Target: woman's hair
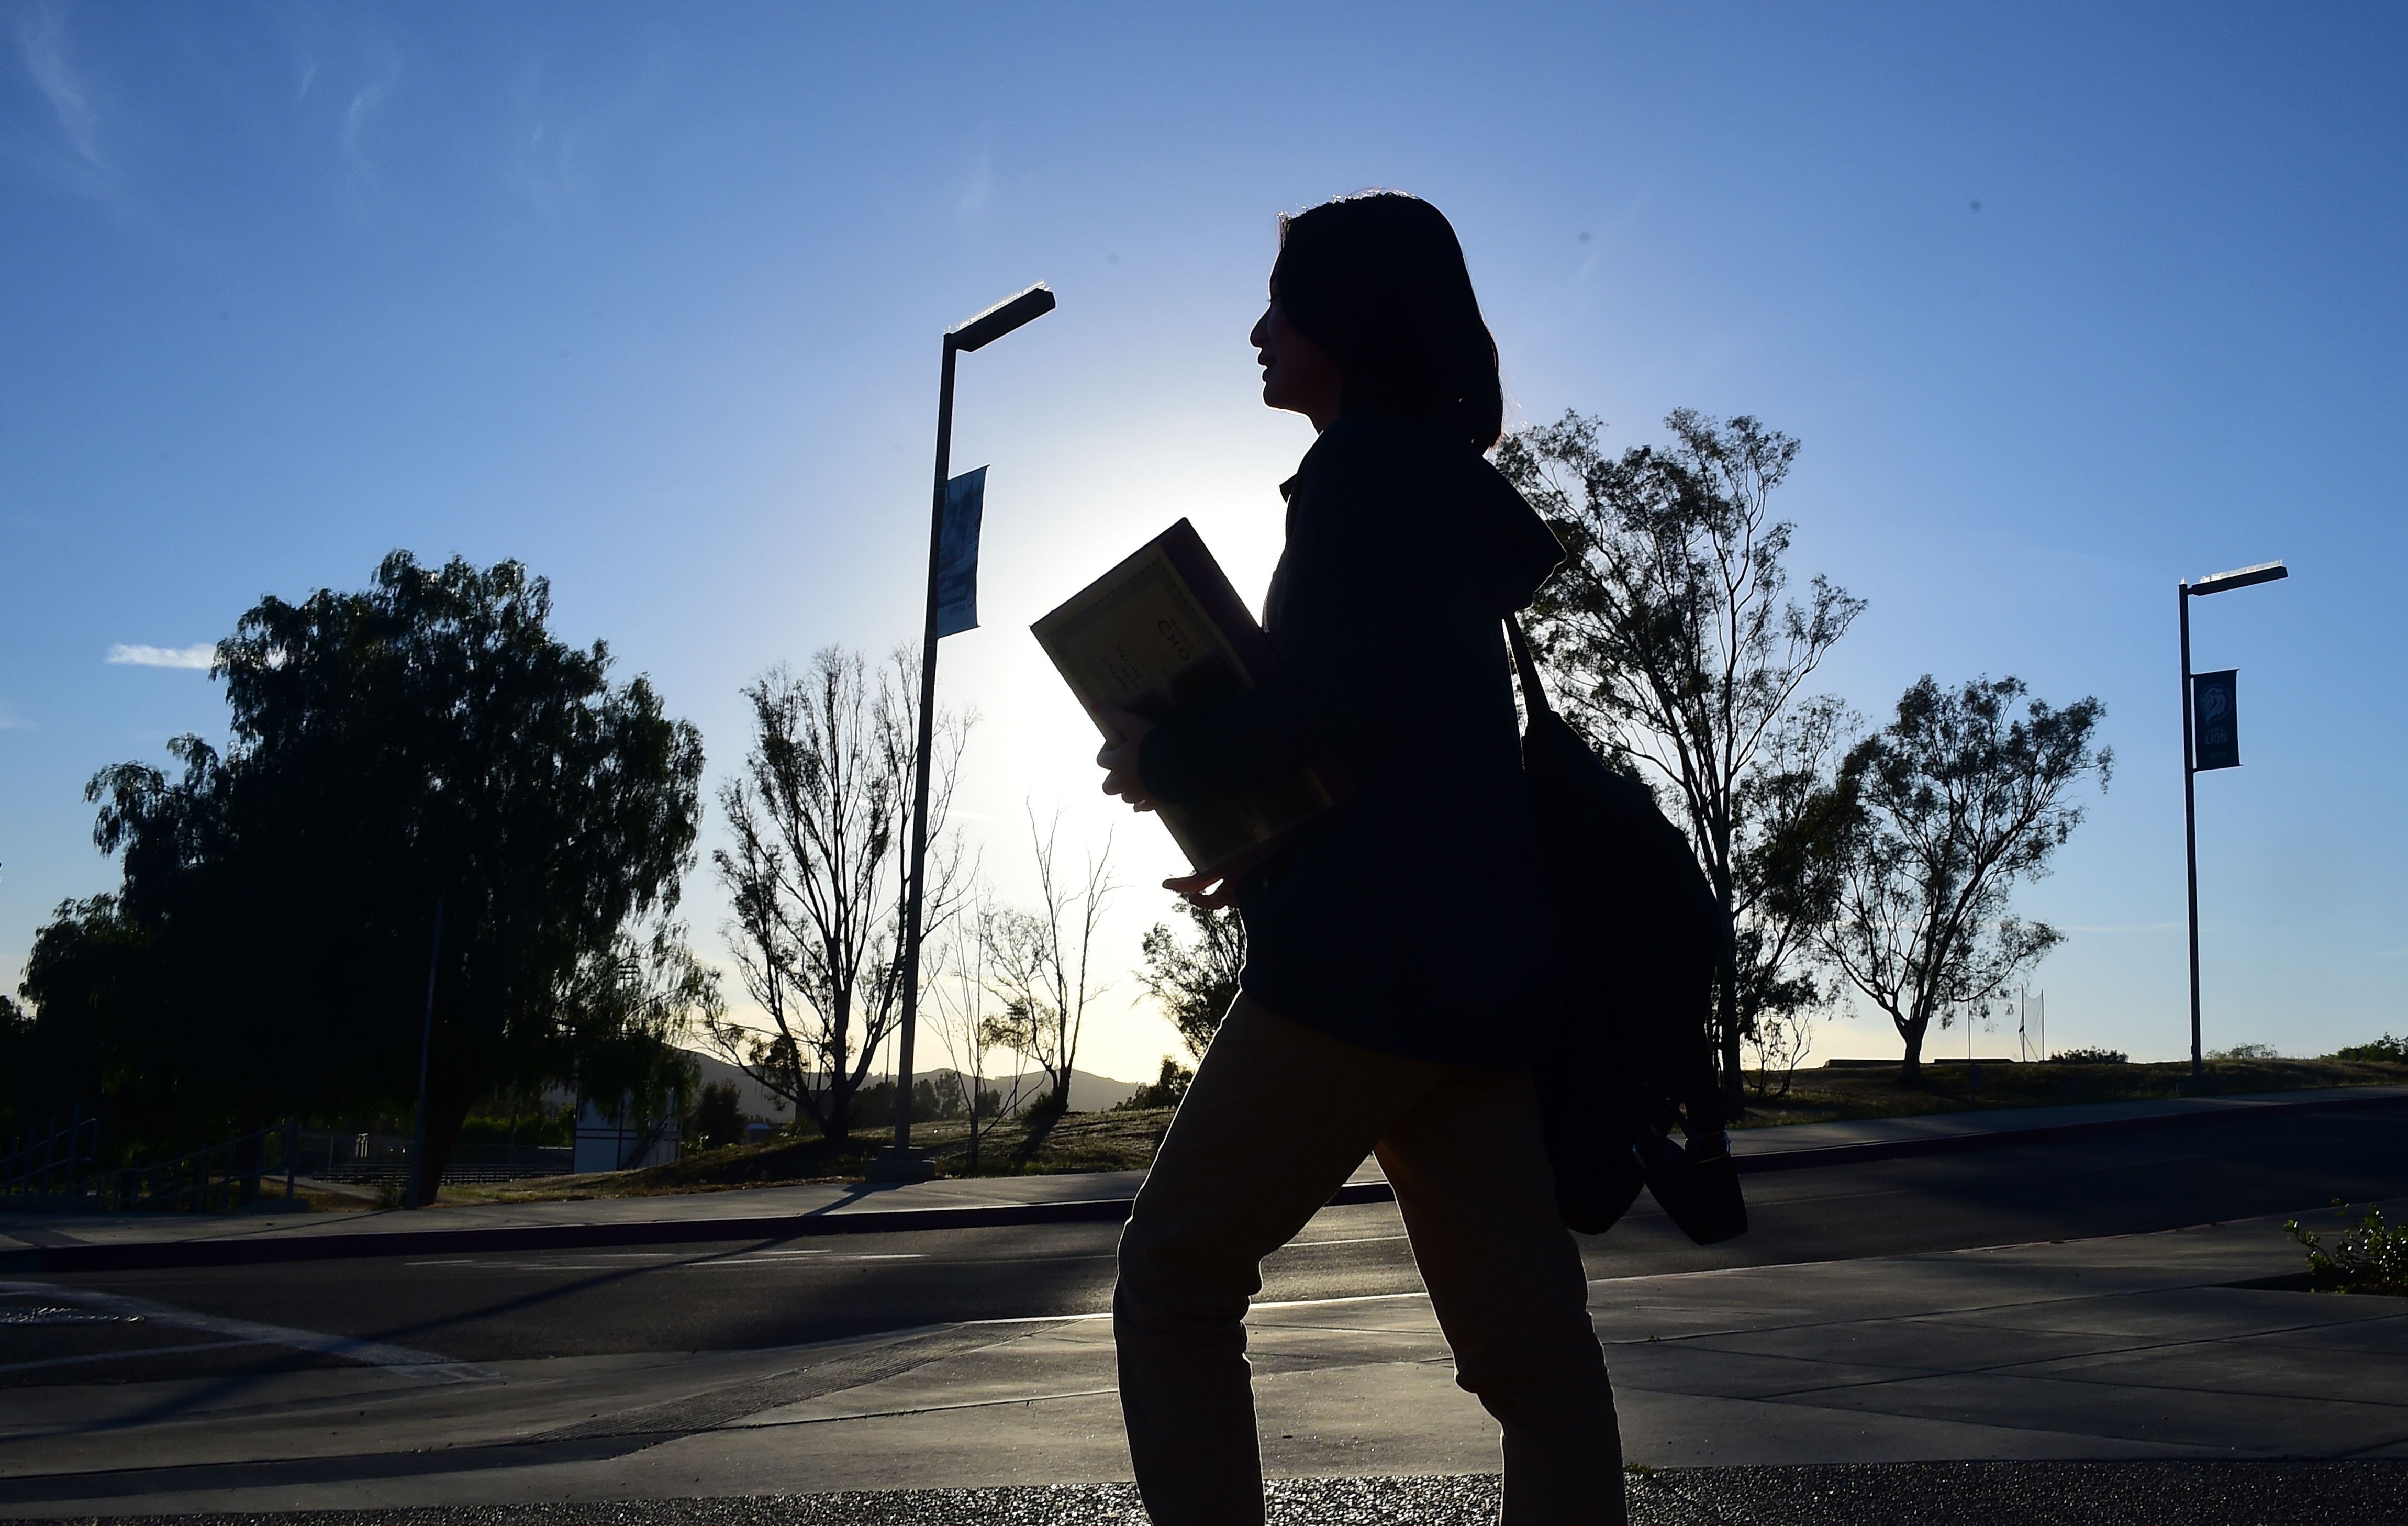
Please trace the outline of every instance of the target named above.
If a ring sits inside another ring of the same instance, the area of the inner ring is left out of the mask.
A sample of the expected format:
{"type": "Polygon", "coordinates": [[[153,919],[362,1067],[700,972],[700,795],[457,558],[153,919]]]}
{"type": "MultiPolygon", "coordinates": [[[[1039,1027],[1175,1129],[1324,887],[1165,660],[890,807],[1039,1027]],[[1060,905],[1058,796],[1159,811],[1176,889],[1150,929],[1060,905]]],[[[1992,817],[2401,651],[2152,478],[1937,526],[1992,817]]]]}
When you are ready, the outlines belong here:
{"type": "Polygon", "coordinates": [[[1431,204],[1405,194],[1381,191],[1340,198],[1281,219],[1281,251],[1270,277],[1272,294],[1295,329],[1331,354],[1344,374],[1343,410],[1392,412],[1440,425],[1485,453],[1501,433],[1502,400],[1495,342],[1482,317],[1457,238],[1445,217],[1431,204]]]}

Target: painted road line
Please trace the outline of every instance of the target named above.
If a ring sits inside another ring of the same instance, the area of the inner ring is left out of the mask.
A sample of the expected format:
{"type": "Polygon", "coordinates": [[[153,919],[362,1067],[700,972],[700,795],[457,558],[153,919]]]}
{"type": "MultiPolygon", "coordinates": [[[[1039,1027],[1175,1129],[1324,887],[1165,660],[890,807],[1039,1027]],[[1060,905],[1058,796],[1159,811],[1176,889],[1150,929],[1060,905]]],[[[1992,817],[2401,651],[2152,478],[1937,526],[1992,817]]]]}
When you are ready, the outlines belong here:
{"type": "Polygon", "coordinates": [[[194,1344],[178,1346],[155,1346],[22,1361],[0,1364],[0,1375],[66,1366],[157,1356],[174,1356],[191,1352],[210,1351],[233,1348],[253,1348],[272,1344],[257,1340],[236,1339],[194,1344]]]}
{"type": "Polygon", "coordinates": [[[158,1324],[225,1336],[236,1342],[270,1345],[331,1356],[384,1370],[409,1380],[432,1384],[504,1382],[502,1375],[486,1368],[429,1352],[337,1335],[189,1311],[152,1302],[97,1290],[47,1284],[0,1282],[0,1293],[29,1293],[70,1304],[136,1317],[158,1324]]]}

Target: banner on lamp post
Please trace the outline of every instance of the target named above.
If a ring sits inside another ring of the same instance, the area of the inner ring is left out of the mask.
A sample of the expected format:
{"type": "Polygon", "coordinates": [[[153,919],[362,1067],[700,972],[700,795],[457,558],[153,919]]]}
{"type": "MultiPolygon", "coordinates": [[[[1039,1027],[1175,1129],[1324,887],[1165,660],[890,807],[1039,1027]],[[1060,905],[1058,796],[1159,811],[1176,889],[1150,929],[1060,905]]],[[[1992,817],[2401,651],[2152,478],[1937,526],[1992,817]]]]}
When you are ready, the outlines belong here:
{"type": "Polygon", "coordinates": [[[937,633],[939,638],[977,628],[977,575],[984,481],[987,469],[983,467],[948,480],[941,525],[937,585],[937,633]]]}
{"type": "Polygon", "coordinates": [[[2237,669],[2193,674],[2194,771],[2240,767],[2237,735],[2237,669]]]}

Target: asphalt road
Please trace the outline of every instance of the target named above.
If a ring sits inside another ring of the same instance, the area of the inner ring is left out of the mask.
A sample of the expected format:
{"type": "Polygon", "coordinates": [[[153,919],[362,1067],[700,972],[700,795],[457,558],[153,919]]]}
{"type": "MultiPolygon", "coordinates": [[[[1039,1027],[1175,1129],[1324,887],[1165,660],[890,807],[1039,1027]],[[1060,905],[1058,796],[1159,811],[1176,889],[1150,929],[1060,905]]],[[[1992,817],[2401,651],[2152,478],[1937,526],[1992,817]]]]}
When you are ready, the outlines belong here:
{"type": "MultiPolygon", "coordinates": [[[[838,1241],[746,1242],[666,1248],[408,1258],[48,1276],[41,1283],[146,1302],[200,1317],[197,1324],[140,1316],[139,1304],[77,1308],[21,1285],[0,1292],[0,1389],[19,1389],[9,1404],[35,1402],[37,1388],[305,1367],[344,1359],[244,1344],[236,1320],[379,1342],[473,1362],[544,1357],[775,1346],[956,1320],[1094,1313],[1109,1307],[1115,1228],[1098,1224],[847,1235],[838,1241]]],[[[2408,1194],[2408,1107],[2237,1121],[2098,1139],[1748,1177],[1752,1232],[1719,1247],[1692,1246],[1645,1202],[1610,1234],[1582,1242],[1592,1278],[1909,1253],[2145,1231],[2408,1194]]],[[[1265,1265],[1265,1300],[1302,1300],[1412,1291],[1420,1287],[1395,1208],[1384,1204],[1329,1209],[1265,1265]]]]}

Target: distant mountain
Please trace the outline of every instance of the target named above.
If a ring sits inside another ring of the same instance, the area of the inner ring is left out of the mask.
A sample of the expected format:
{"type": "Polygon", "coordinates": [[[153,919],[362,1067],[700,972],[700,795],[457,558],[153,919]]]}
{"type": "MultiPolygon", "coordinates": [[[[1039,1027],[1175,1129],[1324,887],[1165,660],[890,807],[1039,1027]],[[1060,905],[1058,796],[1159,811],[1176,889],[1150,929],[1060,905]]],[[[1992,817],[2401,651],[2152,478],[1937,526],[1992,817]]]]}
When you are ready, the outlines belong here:
{"type": "MultiPolygon", "coordinates": [[[[792,1116],[782,1101],[737,1067],[709,1054],[689,1050],[698,1066],[702,1084],[732,1083],[738,1087],[739,1110],[747,1116],[782,1123],[792,1116]]],[[[1104,1111],[1129,1098],[1140,1085],[1091,1073],[1074,1068],[1068,1101],[1071,1112],[1104,1111]]],[[[1042,1084],[1042,1077],[1031,1072],[1021,1084],[1024,1097],[1034,1095],[1042,1084]]],[[[1011,1088],[1010,1078],[988,1077],[987,1087],[1009,1095],[1011,1088]]],[[[948,1068],[917,1073],[922,1079],[953,1073],[948,1068]]],[[[872,1084],[880,1077],[873,1073],[872,1084]]]]}

